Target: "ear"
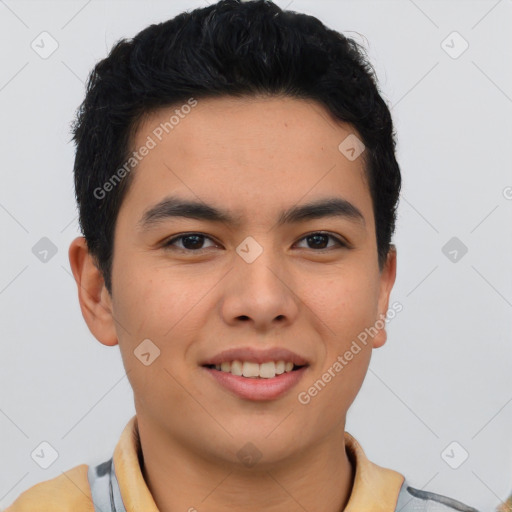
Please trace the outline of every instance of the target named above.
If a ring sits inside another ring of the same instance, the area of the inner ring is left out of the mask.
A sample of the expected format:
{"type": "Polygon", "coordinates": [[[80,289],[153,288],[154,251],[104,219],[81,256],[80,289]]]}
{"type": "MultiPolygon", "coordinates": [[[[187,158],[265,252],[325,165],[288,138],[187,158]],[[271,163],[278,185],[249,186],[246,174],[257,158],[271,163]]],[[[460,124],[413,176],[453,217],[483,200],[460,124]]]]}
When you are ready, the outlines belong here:
{"type": "Polygon", "coordinates": [[[380,279],[380,289],[378,305],[378,317],[376,320],[376,326],[379,326],[378,332],[373,339],[373,348],[379,348],[386,342],[387,338],[385,319],[389,306],[389,299],[391,291],[395,282],[396,276],[397,254],[396,247],[392,244],[391,244],[384,267],[381,272],[380,279]]]}
{"type": "Polygon", "coordinates": [[[91,333],[103,344],[109,346],[115,346],[118,342],[112,308],[112,301],[109,293],[105,286],[102,274],[96,265],[94,257],[90,254],[84,237],[78,237],[72,241],[68,253],[70,265],[78,288],[78,295],[81,311],[91,333]]]}

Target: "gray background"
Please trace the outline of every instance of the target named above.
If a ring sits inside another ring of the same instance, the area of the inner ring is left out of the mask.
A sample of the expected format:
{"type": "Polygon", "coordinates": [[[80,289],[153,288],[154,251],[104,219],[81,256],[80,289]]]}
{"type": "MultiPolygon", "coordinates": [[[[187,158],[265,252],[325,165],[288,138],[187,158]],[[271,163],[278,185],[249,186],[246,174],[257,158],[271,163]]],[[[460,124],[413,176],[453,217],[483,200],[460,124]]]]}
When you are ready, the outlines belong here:
{"type": "MultiPolygon", "coordinates": [[[[359,440],[370,460],[403,473],[413,486],[452,496],[482,510],[492,510],[512,489],[512,339],[511,332],[512,294],[512,180],[510,151],[512,135],[512,1],[411,1],[328,1],[282,0],[278,5],[320,17],[326,24],[365,44],[395,121],[398,138],[398,154],[404,181],[395,242],[398,249],[398,276],[391,300],[401,302],[403,310],[388,326],[388,344],[374,352],[368,377],[348,417],[346,429],[359,440]],[[453,236],[455,245],[441,250],[453,236]],[[470,47],[459,56],[466,40],[470,47]],[[465,449],[470,455],[461,465],[465,449]],[[469,251],[462,256],[461,242],[469,251]]],[[[23,490],[81,463],[96,464],[110,457],[123,427],[134,413],[132,392],[124,372],[118,347],[108,348],[95,341],[82,319],[67,258],[68,243],[78,234],[72,182],[73,149],[68,126],[84,94],[84,81],[95,62],[104,57],[117,39],[134,35],[148,24],[163,21],[184,10],[206,5],[206,1],[0,1],[0,134],[1,154],[0,220],[2,243],[0,255],[0,375],[0,507],[9,505],[23,490]],[[48,469],[41,469],[30,456],[43,440],[51,444],[60,455],[48,469]],[[44,30],[59,44],[55,52],[44,59],[31,46],[32,42],[49,51],[52,41],[44,30]],[[57,252],[47,254],[45,263],[38,243],[43,236],[51,240],[57,252]]]]}

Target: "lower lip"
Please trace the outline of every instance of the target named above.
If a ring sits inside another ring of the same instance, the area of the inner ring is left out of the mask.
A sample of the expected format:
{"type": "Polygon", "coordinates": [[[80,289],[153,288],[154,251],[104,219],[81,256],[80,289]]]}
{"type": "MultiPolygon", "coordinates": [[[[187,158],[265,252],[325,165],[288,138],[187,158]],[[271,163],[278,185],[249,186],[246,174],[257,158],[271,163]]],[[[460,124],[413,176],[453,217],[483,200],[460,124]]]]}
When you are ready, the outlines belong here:
{"type": "Polygon", "coordinates": [[[282,396],[297,384],[303,376],[308,367],[304,366],[294,371],[286,372],[269,379],[259,378],[249,378],[238,376],[211,368],[203,367],[213,378],[225,388],[239,397],[244,399],[256,401],[274,400],[282,396]]]}

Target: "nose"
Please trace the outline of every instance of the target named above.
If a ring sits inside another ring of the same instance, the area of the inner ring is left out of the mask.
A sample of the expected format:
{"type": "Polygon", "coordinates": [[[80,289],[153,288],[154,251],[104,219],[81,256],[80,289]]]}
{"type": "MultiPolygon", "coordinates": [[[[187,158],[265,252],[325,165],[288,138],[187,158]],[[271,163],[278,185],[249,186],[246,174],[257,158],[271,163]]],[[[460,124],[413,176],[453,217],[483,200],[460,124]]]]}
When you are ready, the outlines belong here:
{"type": "Polygon", "coordinates": [[[221,304],[221,313],[225,322],[233,326],[243,323],[251,324],[254,329],[260,332],[264,332],[280,326],[291,325],[297,318],[300,304],[293,278],[281,258],[270,250],[264,250],[254,261],[249,262],[242,257],[236,256],[234,263],[234,268],[228,273],[221,304]]]}

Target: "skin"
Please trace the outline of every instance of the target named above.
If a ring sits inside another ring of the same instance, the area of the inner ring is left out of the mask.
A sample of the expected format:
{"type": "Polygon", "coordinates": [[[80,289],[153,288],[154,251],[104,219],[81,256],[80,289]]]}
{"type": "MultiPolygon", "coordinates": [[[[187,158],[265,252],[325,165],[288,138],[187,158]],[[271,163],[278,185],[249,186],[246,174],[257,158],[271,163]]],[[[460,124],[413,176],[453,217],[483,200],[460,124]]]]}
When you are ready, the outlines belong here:
{"type": "MultiPolygon", "coordinates": [[[[159,510],[253,511],[340,511],[349,499],[355,473],[344,446],[345,415],[363,383],[373,350],[386,342],[385,327],[305,406],[297,401],[298,392],[307,390],[346,351],[361,332],[386,314],[396,273],[396,252],[393,245],[383,270],[379,271],[373,208],[361,157],[350,162],[337,147],[355,129],[334,119],[316,102],[282,97],[203,99],[138,165],[116,221],[111,297],[82,237],[73,240],[68,255],[77,284],[82,313],[93,335],[104,345],[118,345],[133,389],[144,460],[142,472],[159,510]],[[311,363],[299,384],[277,400],[259,402],[242,399],[223,389],[199,364],[226,348],[247,346],[259,348],[285,347],[306,358],[311,363]],[[144,212],[170,194],[227,209],[241,218],[238,226],[184,218],[169,218],[146,230],[137,226],[144,212]],[[364,223],[336,216],[276,227],[279,213],[289,207],[332,196],[345,198],[363,213],[364,223]],[[150,366],[144,366],[132,352],[148,337],[162,351],[150,366]],[[264,250],[250,265],[235,252],[238,245],[250,235],[264,250]],[[263,454],[258,463],[249,469],[235,455],[249,441],[263,454]],[[304,237],[322,230],[349,242],[350,248],[338,246],[335,239],[326,238],[322,249],[304,237]],[[162,243],[182,233],[200,233],[209,236],[197,244],[181,239],[165,249],[162,243]]],[[[176,106],[151,114],[137,131],[134,148],[142,146],[153,129],[172,115],[176,106]]]]}

